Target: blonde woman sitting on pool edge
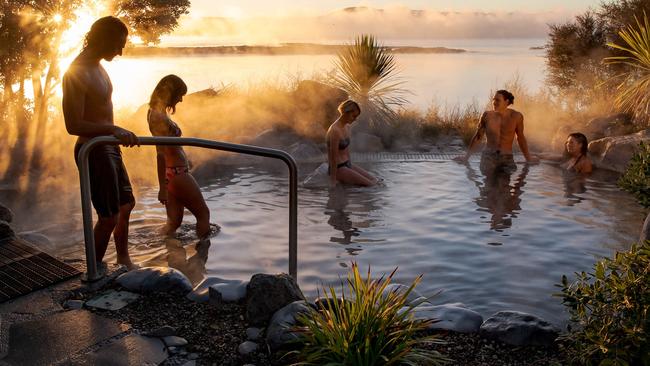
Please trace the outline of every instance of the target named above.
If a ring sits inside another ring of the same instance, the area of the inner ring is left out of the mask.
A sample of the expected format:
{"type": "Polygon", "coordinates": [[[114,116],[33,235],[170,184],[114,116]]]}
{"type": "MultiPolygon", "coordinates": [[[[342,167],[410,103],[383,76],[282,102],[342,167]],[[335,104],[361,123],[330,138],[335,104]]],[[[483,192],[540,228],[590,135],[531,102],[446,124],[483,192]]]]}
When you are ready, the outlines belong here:
{"type": "Polygon", "coordinates": [[[372,186],[377,183],[377,179],[361,168],[350,163],[350,137],[351,135],[350,126],[358,117],[362,113],[359,106],[354,100],[347,100],[339,105],[338,110],[340,114],[339,118],[329,127],[326,137],[328,149],[328,166],[329,184],[331,188],[339,182],[345,184],[364,186],[372,186]]]}

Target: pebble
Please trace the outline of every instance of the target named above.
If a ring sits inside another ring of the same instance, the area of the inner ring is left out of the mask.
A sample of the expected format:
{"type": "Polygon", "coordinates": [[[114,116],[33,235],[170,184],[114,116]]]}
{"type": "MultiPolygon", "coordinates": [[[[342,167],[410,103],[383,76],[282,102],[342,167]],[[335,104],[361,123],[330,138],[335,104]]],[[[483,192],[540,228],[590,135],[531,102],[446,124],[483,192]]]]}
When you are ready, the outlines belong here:
{"type": "Polygon", "coordinates": [[[185,346],[189,343],[186,339],[176,336],[167,336],[162,338],[167,347],[180,347],[185,346]]]}
{"type": "Polygon", "coordinates": [[[253,341],[254,341],[258,340],[261,334],[262,330],[260,328],[256,328],[252,327],[251,328],[247,328],[246,331],[247,339],[253,341]]]}
{"type": "Polygon", "coordinates": [[[73,310],[82,309],[84,304],[85,303],[81,300],[67,300],[64,304],[64,308],[73,310]]]}
{"type": "Polygon", "coordinates": [[[258,344],[254,342],[249,341],[245,341],[238,346],[238,352],[243,356],[247,355],[256,351],[258,347],[258,344]]]}

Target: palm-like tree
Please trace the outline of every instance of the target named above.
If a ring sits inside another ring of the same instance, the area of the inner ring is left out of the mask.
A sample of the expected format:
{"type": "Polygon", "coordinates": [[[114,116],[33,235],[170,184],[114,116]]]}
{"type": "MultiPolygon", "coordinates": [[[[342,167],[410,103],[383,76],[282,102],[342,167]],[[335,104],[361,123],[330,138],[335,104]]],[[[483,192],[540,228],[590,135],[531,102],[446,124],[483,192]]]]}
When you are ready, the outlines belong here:
{"type": "Polygon", "coordinates": [[[605,61],[610,64],[621,64],[627,67],[627,71],[616,77],[624,79],[617,86],[617,94],[615,102],[618,107],[629,113],[633,114],[637,120],[648,121],[650,113],[650,26],[647,15],[644,13],[644,21],[642,25],[636,18],[636,28],[631,25],[618,33],[626,45],[620,45],[613,43],[608,43],[608,46],[622,51],[627,55],[606,58],[605,61]]]}
{"type": "Polygon", "coordinates": [[[361,105],[362,111],[361,121],[366,123],[370,126],[379,127],[389,125],[395,116],[394,107],[399,107],[406,102],[404,96],[407,92],[402,86],[404,82],[399,78],[399,72],[394,56],[389,49],[379,44],[375,37],[371,35],[360,35],[355,39],[354,44],[347,46],[338,53],[335,63],[336,69],[334,79],[335,85],[344,90],[356,101],[361,105]]]}

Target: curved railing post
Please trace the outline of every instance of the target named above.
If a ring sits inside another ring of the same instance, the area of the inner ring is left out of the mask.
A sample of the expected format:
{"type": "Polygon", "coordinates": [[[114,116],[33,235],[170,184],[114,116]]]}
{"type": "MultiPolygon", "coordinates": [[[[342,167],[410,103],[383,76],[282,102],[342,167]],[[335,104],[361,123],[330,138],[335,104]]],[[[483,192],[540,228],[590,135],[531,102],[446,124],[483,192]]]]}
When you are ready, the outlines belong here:
{"type": "MultiPolygon", "coordinates": [[[[278,159],[284,161],[289,170],[289,274],[297,281],[297,219],[298,215],[297,166],[292,156],[284,151],[256,146],[230,143],[194,138],[170,137],[139,137],[139,145],[158,145],[191,146],[278,159]]],[[[102,277],[97,271],[96,255],[92,222],[90,182],[88,158],[91,150],[99,145],[120,145],[119,140],[111,136],[99,136],[83,144],[78,154],[78,159],[80,178],[82,209],[87,270],[83,280],[90,281],[96,281],[102,277]]]]}

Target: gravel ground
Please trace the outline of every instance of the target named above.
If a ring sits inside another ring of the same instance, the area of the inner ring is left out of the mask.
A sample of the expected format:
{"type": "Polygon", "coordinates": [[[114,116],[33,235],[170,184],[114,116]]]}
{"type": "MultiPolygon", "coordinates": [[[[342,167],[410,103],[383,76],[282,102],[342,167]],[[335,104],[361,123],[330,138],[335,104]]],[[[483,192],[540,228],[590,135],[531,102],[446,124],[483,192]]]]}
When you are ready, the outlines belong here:
{"type": "MultiPolygon", "coordinates": [[[[248,326],[244,318],[245,308],[239,304],[229,304],[217,307],[202,303],[196,303],[178,295],[163,293],[144,296],[119,311],[108,311],[94,310],[98,314],[128,323],[139,333],[148,332],[166,325],[174,327],[178,336],[185,338],[190,343],[183,351],[169,358],[163,365],[182,365],[189,360],[196,358],[196,365],[216,365],[221,366],[253,364],[257,366],[270,365],[276,366],[290,363],[289,359],[280,359],[275,355],[270,355],[268,348],[263,340],[257,342],[260,346],[257,352],[248,356],[241,356],[237,350],[238,346],[246,340],[246,330],[248,326]]],[[[437,350],[452,360],[451,365],[494,366],[539,366],[544,365],[555,366],[564,364],[563,358],[556,347],[517,347],[486,339],[476,334],[463,334],[451,332],[436,333],[443,344],[431,344],[428,348],[437,350]]]]}

